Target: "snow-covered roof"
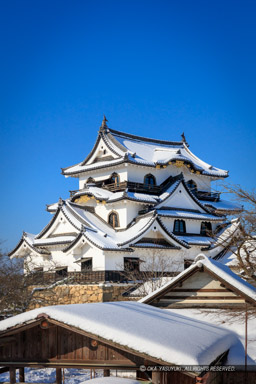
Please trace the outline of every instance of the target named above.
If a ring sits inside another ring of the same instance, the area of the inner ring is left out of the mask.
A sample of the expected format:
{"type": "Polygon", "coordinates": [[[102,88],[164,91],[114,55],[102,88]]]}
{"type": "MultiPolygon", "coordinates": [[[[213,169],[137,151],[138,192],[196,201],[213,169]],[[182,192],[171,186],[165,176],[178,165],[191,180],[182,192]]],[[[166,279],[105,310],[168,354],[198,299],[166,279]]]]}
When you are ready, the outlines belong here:
{"type": "Polygon", "coordinates": [[[222,222],[226,218],[222,216],[217,216],[210,214],[198,212],[199,211],[185,210],[178,209],[172,208],[174,209],[158,209],[157,212],[160,217],[167,217],[180,219],[201,220],[213,221],[218,222],[216,221],[222,222]]]}
{"type": "Polygon", "coordinates": [[[133,192],[127,190],[116,192],[112,192],[104,188],[101,188],[90,185],[87,185],[84,189],[77,191],[72,197],[72,201],[74,201],[81,196],[85,195],[89,196],[93,196],[97,200],[104,201],[107,203],[111,203],[122,200],[129,200],[137,202],[141,202],[149,204],[157,204],[160,200],[157,195],[150,195],[145,193],[133,192]]]}
{"type": "Polygon", "coordinates": [[[36,254],[45,256],[50,254],[48,250],[42,247],[43,248],[36,248],[34,245],[35,236],[36,235],[24,232],[23,233],[22,237],[16,247],[11,251],[7,254],[11,257],[16,257],[14,256],[22,254],[27,251],[28,248],[30,252],[36,253],[36,254]]]}
{"type": "Polygon", "coordinates": [[[86,159],[80,163],[70,167],[63,168],[62,173],[67,176],[73,176],[99,168],[117,166],[118,164],[127,163],[138,165],[153,167],[167,165],[173,162],[181,162],[185,164],[194,171],[205,175],[220,178],[228,176],[228,172],[217,168],[201,160],[190,151],[185,140],[177,142],[159,140],[142,137],[129,134],[111,129],[106,126],[100,130],[94,147],[92,151],[86,159]],[[108,161],[97,159],[97,162],[91,163],[89,161],[98,147],[101,138],[113,154],[115,158],[108,161]]]}
{"type": "Polygon", "coordinates": [[[191,233],[191,235],[176,235],[178,239],[189,244],[190,245],[206,246],[210,246],[215,243],[215,240],[213,238],[206,236],[202,236],[194,235],[194,237],[191,233]]]}
{"type": "Polygon", "coordinates": [[[43,238],[38,239],[34,238],[33,246],[43,246],[59,244],[66,244],[72,242],[75,238],[75,236],[65,235],[67,236],[62,236],[50,237],[42,239],[43,238]]]}
{"type": "Polygon", "coordinates": [[[209,364],[239,341],[237,336],[232,332],[223,328],[182,316],[170,313],[157,308],[136,302],[110,302],[107,303],[77,304],[39,308],[7,319],[0,322],[0,329],[1,333],[14,327],[35,321],[38,315],[42,313],[49,316],[49,321],[54,320],[76,328],[107,341],[129,348],[133,351],[145,354],[151,359],[177,365],[186,364],[196,365],[203,364],[209,364]]]}
{"type": "Polygon", "coordinates": [[[241,212],[243,209],[244,208],[240,205],[236,203],[224,200],[220,199],[222,200],[216,201],[208,201],[202,200],[201,203],[208,207],[210,207],[214,209],[219,212],[221,212],[225,214],[225,212],[241,212]]]}
{"type": "Polygon", "coordinates": [[[192,271],[195,271],[203,267],[207,271],[211,272],[213,274],[218,278],[229,285],[233,289],[242,293],[252,304],[256,306],[256,289],[250,284],[242,279],[228,268],[228,267],[215,260],[212,259],[202,254],[199,254],[192,265],[175,277],[169,282],[160,288],[156,290],[139,301],[139,302],[143,303],[147,303],[166,290],[176,285],[178,281],[182,280],[191,274],[192,271]]]}

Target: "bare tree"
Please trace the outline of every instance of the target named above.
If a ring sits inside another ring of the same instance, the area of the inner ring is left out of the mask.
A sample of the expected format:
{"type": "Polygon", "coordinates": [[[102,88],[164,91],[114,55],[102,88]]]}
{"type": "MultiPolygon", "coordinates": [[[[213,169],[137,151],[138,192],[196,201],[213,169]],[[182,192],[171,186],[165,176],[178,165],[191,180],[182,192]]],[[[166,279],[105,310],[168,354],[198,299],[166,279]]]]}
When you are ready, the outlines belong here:
{"type": "Polygon", "coordinates": [[[240,225],[238,234],[232,238],[232,241],[230,241],[228,247],[236,257],[235,263],[236,265],[235,271],[239,274],[246,280],[251,282],[252,284],[256,285],[256,191],[246,191],[239,185],[235,185],[231,186],[229,185],[224,187],[227,193],[231,193],[236,201],[243,205],[243,210],[239,215],[240,225]]]}
{"type": "Polygon", "coordinates": [[[169,255],[164,254],[156,248],[149,252],[146,257],[137,258],[127,258],[127,262],[124,266],[123,272],[121,272],[123,276],[123,280],[135,284],[134,288],[138,288],[133,292],[142,298],[157,289],[161,287],[169,281],[170,281],[172,277],[177,275],[182,269],[181,264],[183,265],[181,254],[179,254],[179,259],[175,260],[169,255]]]}
{"type": "MultiPolygon", "coordinates": [[[[53,296],[52,291],[56,286],[69,283],[73,280],[69,277],[63,277],[56,281],[50,279],[47,281],[42,281],[43,274],[29,270],[31,264],[28,260],[18,259],[10,259],[5,252],[0,251],[0,313],[2,318],[23,312],[35,306],[43,306],[53,304],[53,296]],[[24,275],[24,269],[26,273],[24,275]]],[[[54,297],[54,302],[57,303],[60,298],[56,296],[56,291],[54,297]]],[[[54,276],[53,270],[57,267],[54,265],[49,271],[54,276]]],[[[61,291],[58,292],[61,296],[61,291]]]]}

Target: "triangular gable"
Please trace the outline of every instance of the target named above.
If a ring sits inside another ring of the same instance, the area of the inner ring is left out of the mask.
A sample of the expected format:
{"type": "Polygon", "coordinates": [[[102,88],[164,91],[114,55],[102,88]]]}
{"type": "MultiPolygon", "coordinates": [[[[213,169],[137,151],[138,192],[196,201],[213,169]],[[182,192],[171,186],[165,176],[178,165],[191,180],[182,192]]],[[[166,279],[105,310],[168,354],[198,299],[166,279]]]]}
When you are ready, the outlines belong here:
{"type": "Polygon", "coordinates": [[[156,235],[156,239],[158,235],[159,237],[164,239],[170,244],[174,246],[174,248],[179,249],[182,247],[189,248],[189,247],[186,242],[181,241],[174,235],[167,230],[162,223],[160,219],[155,216],[153,221],[151,221],[144,231],[142,231],[139,235],[132,239],[128,240],[127,240],[126,244],[129,244],[130,246],[139,244],[139,241],[144,238],[147,238],[147,234],[149,234],[148,238],[149,237],[151,238],[153,237],[149,235],[152,230],[156,235]]]}
{"type": "Polygon", "coordinates": [[[36,239],[45,238],[55,235],[60,235],[67,234],[65,235],[76,233],[80,230],[81,226],[80,224],[80,227],[71,220],[70,219],[64,212],[61,204],[59,204],[58,208],[51,220],[41,232],[36,236],[36,239]]]}
{"type": "Polygon", "coordinates": [[[183,179],[177,185],[171,192],[169,196],[164,197],[164,198],[155,208],[159,209],[160,208],[178,208],[176,207],[183,208],[184,210],[188,209],[191,209],[196,210],[202,213],[206,213],[204,212],[210,213],[208,209],[202,204],[199,201],[188,188],[185,183],[183,179]]]}
{"type": "Polygon", "coordinates": [[[104,134],[105,133],[100,131],[97,138],[94,146],[92,150],[89,154],[81,164],[81,166],[93,164],[93,163],[103,161],[108,161],[116,159],[121,157],[120,153],[116,150],[110,145],[109,144],[108,139],[107,141],[104,134]]]}
{"type": "Polygon", "coordinates": [[[32,253],[36,254],[39,256],[48,256],[49,254],[49,252],[45,250],[41,249],[41,250],[36,249],[35,247],[26,240],[26,234],[24,234],[19,242],[15,248],[10,252],[8,254],[11,258],[18,257],[23,257],[32,253]]]}
{"type": "Polygon", "coordinates": [[[244,281],[226,267],[215,261],[210,260],[203,255],[196,257],[196,262],[177,276],[170,282],[139,301],[143,303],[159,307],[172,307],[176,306],[183,307],[189,306],[198,307],[230,307],[239,305],[243,305],[248,302],[256,307],[256,290],[244,281]]]}

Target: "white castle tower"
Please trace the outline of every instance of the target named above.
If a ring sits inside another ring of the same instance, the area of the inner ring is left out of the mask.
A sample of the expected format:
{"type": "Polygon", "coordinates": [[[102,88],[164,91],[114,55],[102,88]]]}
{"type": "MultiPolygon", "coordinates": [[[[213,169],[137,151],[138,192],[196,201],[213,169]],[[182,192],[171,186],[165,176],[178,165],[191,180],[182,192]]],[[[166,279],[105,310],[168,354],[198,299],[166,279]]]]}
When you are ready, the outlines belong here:
{"type": "Polygon", "coordinates": [[[228,177],[228,172],[217,168],[202,161],[191,152],[183,133],[181,141],[176,142],[145,138],[110,129],[104,116],[94,147],[85,160],[76,165],[62,169],[62,174],[66,177],[76,177],[79,182],[79,190],[71,191],[70,198],[47,206],[47,210],[54,215],[51,220],[39,234],[33,235],[24,232],[22,238],[10,256],[24,258],[31,270],[60,275],[75,274],[85,281],[122,281],[123,270],[146,271],[152,268],[152,257],[157,256],[158,262],[153,266],[157,272],[161,258],[170,261],[164,265],[167,273],[176,273],[184,269],[200,253],[213,257],[222,252],[239,225],[236,221],[230,222],[226,216],[241,210],[238,206],[221,199],[219,193],[211,191],[211,182],[228,177]]]}

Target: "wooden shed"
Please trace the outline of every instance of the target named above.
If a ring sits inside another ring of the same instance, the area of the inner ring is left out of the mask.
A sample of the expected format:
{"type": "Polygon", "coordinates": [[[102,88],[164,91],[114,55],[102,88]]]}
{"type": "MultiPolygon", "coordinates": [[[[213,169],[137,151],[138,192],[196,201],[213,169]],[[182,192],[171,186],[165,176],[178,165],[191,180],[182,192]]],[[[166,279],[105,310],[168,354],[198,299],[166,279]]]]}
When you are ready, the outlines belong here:
{"type": "Polygon", "coordinates": [[[202,382],[203,373],[199,378],[198,373],[192,371],[180,372],[174,368],[182,364],[196,365],[203,364],[211,366],[223,361],[229,350],[238,341],[235,335],[227,330],[205,323],[169,313],[147,305],[133,302],[117,302],[113,303],[105,303],[83,304],[48,307],[33,310],[0,322],[0,365],[3,371],[10,370],[10,382],[14,384],[16,368],[20,373],[20,382],[25,382],[24,367],[45,368],[51,367],[56,369],[56,383],[61,384],[61,368],[97,369],[104,369],[104,375],[108,376],[111,370],[131,370],[137,372],[137,378],[151,379],[153,384],[192,384],[202,382]],[[167,371],[166,367],[173,367],[174,372],[167,371]],[[145,372],[144,366],[151,368],[145,372]],[[188,346],[188,336],[191,341],[188,346]]]}
{"type": "Polygon", "coordinates": [[[141,303],[149,304],[156,307],[165,308],[233,308],[244,308],[245,304],[256,306],[256,289],[251,285],[232,272],[228,267],[215,260],[208,258],[203,255],[199,255],[193,264],[181,273],[161,287],[140,300],[141,303]]]}

